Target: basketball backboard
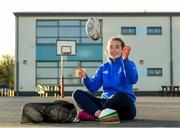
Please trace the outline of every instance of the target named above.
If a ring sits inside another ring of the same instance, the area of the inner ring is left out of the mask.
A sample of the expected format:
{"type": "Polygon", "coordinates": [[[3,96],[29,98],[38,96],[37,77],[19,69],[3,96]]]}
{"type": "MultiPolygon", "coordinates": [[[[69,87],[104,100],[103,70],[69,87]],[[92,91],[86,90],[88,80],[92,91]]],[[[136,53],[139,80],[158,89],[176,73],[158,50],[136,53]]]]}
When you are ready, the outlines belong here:
{"type": "Polygon", "coordinates": [[[57,55],[75,55],[76,53],[76,42],[71,40],[57,40],[57,55]]]}

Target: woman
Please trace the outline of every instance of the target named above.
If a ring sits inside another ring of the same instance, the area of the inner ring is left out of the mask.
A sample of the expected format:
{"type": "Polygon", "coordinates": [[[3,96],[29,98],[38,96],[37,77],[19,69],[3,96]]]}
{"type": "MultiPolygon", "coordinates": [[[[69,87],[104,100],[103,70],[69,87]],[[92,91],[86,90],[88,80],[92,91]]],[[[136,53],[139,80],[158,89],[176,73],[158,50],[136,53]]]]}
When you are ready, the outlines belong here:
{"type": "Polygon", "coordinates": [[[95,74],[92,78],[89,78],[84,69],[82,68],[79,69],[79,75],[82,79],[82,81],[85,86],[91,93],[86,92],[81,90],[78,90],[74,91],[73,96],[74,101],[75,101],[80,108],[84,110],[84,111],[79,114],[80,120],[83,114],[84,118],[85,116],[89,115],[87,120],[89,120],[98,119],[102,111],[106,110],[110,108],[109,110],[116,110],[120,119],[123,120],[127,120],[134,119],[136,115],[136,109],[135,104],[136,98],[133,91],[132,85],[136,83],[138,79],[138,76],[135,64],[131,61],[128,58],[130,51],[130,47],[125,45],[121,38],[117,37],[111,37],[107,43],[107,47],[106,51],[108,56],[108,60],[105,64],[100,65],[95,74]],[[95,97],[95,96],[91,94],[94,93],[98,91],[102,86],[103,92],[101,98],[95,97]]]}

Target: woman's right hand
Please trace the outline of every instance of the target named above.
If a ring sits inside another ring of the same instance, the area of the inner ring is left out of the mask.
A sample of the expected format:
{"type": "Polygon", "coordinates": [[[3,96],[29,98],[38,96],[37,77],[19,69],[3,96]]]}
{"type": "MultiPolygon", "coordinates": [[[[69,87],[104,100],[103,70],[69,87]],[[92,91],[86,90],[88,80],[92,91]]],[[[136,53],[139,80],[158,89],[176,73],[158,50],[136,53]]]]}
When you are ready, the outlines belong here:
{"type": "Polygon", "coordinates": [[[82,79],[86,78],[86,73],[85,69],[78,67],[80,68],[76,69],[76,75],[77,77],[81,77],[82,79]]]}

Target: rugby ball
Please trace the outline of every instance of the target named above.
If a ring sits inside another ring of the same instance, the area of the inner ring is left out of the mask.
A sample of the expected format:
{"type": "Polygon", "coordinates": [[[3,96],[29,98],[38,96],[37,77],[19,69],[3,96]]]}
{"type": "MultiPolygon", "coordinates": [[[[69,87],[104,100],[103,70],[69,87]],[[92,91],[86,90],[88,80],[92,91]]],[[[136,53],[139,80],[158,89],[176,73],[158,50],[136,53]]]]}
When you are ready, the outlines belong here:
{"type": "Polygon", "coordinates": [[[91,38],[93,40],[98,40],[100,38],[101,34],[101,25],[99,20],[95,17],[91,17],[87,20],[86,25],[86,32],[89,38],[91,38]]]}

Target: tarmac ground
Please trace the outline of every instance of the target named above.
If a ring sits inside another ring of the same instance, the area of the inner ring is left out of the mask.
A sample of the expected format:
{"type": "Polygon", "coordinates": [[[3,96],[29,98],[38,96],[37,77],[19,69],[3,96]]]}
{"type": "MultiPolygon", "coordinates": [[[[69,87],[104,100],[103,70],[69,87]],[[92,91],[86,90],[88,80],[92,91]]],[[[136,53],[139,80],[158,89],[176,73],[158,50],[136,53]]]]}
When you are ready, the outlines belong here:
{"type": "Polygon", "coordinates": [[[122,120],[120,124],[109,125],[105,125],[101,124],[97,121],[82,121],[78,123],[42,123],[36,124],[32,123],[26,124],[20,124],[21,118],[21,110],[23,105],[27,103],[46,102],[51,102],[55,100],[60,99],[68,101],[73,102],[71,97],[59,98],[50,97],[46,98],[34,97],[0,97],[0,127],[34,127],[32,128],[39,127],[49,127],[47,128],[54,127],[180,127],[180,97],[137,97],[136,108],[137,106],[137,114],[135,119],[130,121],[123,121],[122,120]]]}

